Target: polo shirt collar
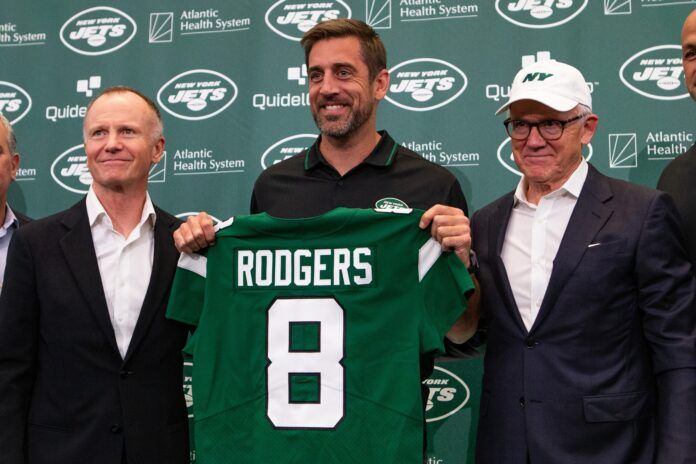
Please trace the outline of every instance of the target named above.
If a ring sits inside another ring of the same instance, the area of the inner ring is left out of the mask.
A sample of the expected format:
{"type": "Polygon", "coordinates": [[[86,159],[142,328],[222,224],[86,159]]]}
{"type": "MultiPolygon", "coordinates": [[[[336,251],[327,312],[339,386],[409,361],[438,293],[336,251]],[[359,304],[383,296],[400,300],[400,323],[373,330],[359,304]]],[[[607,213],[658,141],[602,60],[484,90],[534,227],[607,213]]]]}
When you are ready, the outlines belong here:
{"type": "MultiPolygon", "coordinates": [[[[363,162],[375,166],[382,167],[391,165],[395,157],[398,147],[396,143],[387,132],[385,129],[377,132],[382,136],[378,144],[363,162]]],[[[321,134],[315,142],[307,151],[305,155],[304,166],[305,170],[311,170],[320,164],[329,165],[321,153],[319,148],[321,140],[321,134]]]]}

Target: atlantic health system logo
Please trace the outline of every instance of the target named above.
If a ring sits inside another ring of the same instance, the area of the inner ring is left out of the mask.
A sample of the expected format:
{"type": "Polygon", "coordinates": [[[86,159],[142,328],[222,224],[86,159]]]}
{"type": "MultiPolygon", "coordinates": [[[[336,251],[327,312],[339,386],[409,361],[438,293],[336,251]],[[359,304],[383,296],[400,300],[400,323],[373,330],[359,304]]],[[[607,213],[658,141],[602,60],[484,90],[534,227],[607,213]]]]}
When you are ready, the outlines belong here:
{"type": "Polygon", "coordinates": [[[215,71],[204,69],[194,69],[176,75],[164,84],[157,93],[157,101],[166,112],[180,119],[189,120],[201,120],[215,116],[230,106],[236,99],[238,92],[235,82],[223,74],[215,71]]]}
{"type": "Polygon", "coordinates": [[[681,53],[681,45],[659,45],[642,50],[630,57],[621,67],[619,72],[621,80],[629,89],[645,97],[658,100],[675,100],[689,97],[683,85],[683,73],[681,53]]]}
{"type": "Polygon", "coordinates": [[[467,86],[468,80],[464,72],[449,62],[440,59],[430,58],[421,58],[404,61],[388,70],[391,76],[391,82],[388,93],[384,99],[401,108],[412,111],[429,111],[446,105],[454,100],[463,93],[467,86]]]}
{"type": "Polygon", "coordinates": [[[498,13],[509,22],[518,26],[529,28],[550,28],[562,25],[570,21],[582,12],[588,4],[588,0],[496,0],[495,6],[498,13]]]}
{"type": "Polygon", "coordinates": [[[10,124],[14,124],[21,120],[29,111],[32,105],[32,100],[30,96],[24,89],[17,85],[6,81],[0,81],[0,114],[2,114],[9,120],[10,124]]]}
{"type": "Polygon", "coordinates": [[[129,15],[115,8],[101,6],[87,9],[75,14],[64,23],[60,30],[59,38],[66,47],[79,54],[93,56],[106,54],[117,50],[130,42],[137,32],[137,26],[135,22],[129,15]]]}
{"type": "Polygon", "coordinates": [[[317,2],[304,2],[293,0],[279,0],[268,9],[265,16],[265,22],[272,31],[284,38],[295,41],[299,41],[304,33],[320,22],[340,18],[351,18],[352,10],[344,1],[340,0],[317,2]]]}

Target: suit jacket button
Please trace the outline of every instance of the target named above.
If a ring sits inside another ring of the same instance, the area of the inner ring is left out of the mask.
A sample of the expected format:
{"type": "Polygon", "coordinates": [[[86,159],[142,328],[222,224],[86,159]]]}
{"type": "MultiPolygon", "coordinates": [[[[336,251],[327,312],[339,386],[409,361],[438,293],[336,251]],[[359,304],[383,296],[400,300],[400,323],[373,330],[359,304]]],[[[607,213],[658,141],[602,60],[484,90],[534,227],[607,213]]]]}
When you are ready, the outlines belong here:
{"type": "Polygon", "coordinates": [[[126,379],[131,372],[125,370],[121,370],[120,373],[121,380],[122,379],[126,379]]]}
{"type": "Polygon", "coordinates": [[[115,434],[120,433],[122,430],[122,426],[118,424],[115,424],[111,426],[111,432],[115,434]]]}
{"type": "Polygon", "coordinates": [[[520,406],[524,408],[525,406],[525,397],[523,396],[519,398],[519,400],[520,406]]]}
{"type": "Polygon", "coordinates": [[[537,343],[534,338],[527,338],[525,341],[526,346],[531,349],[534,348],[537,343]]]}

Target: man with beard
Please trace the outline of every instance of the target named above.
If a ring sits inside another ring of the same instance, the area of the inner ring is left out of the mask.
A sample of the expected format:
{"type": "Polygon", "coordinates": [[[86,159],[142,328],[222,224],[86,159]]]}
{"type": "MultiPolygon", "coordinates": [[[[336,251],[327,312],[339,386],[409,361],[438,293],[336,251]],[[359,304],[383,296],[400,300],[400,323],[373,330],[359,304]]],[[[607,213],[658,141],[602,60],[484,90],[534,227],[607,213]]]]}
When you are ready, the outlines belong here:
{"type": "MultiPolygon", "coordinates": [[[[272,216],[284,218],[302,218],[320,215],[337,207],[368,208],[415,208],[426,210],[420,221],[420,228],[430,227],[432,236],[439,241],[444,250],[453,251],[473,273],[470,257],[470,235],[466,201],[458,181],[450,172],[395,142],[387,132],[376,130],[377,107],[388,91],[390,77],[387,68],[385,47],[377,33],[364,22],[351,19],[337,19],[319,23],[307,32],[301,40],[308,70],[310,109],[321,135],[308,150],[270,167],[259,176],[252,192],[250,213],[266,212],[272,216]]],[[[192,253],[214,243],[215,233],[210,215],[202,213],[191,217],[173,234],[176,245],[181,252],[192,253]]],[[[446,335],[452,347],[465,343],[476,331],[478,316],[471,296],[469,307],[446,335]]],[[[421,376],[424,380],[433,372],[433,356],[422,356],[421,361],[421,376]]],[[[422,393],[427,398],[427,386],[422,393]]]]}

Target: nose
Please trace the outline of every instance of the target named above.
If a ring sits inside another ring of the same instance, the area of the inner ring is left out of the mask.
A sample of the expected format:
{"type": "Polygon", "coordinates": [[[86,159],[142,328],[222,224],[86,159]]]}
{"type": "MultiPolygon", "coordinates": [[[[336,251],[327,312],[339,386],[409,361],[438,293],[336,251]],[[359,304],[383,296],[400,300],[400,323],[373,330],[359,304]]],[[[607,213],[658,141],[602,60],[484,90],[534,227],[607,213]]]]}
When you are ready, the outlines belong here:
{"type": "Polygon", "coordinates": [[[320,86],[320,91],[322,95],[330,95],[338,93],[338,85],[337,87],[338,82],[336,78],[330,72],[326,72],[323,77],[320,86]]]}
{"type": "Polygon", "coordinates": [[[116,132],[110,132],[106,140],[105,150],[108,152],[114,152],[120,150],[122,147],[120,140],[116,132]]]}
{"type": "Polygon", "coordinates": [[[527,145],[535,147],[542,147],[546,145],[546,141],[540,134],[538,126],[535,126],[530,129],[530,133],[527,139],[527,145]]]}

